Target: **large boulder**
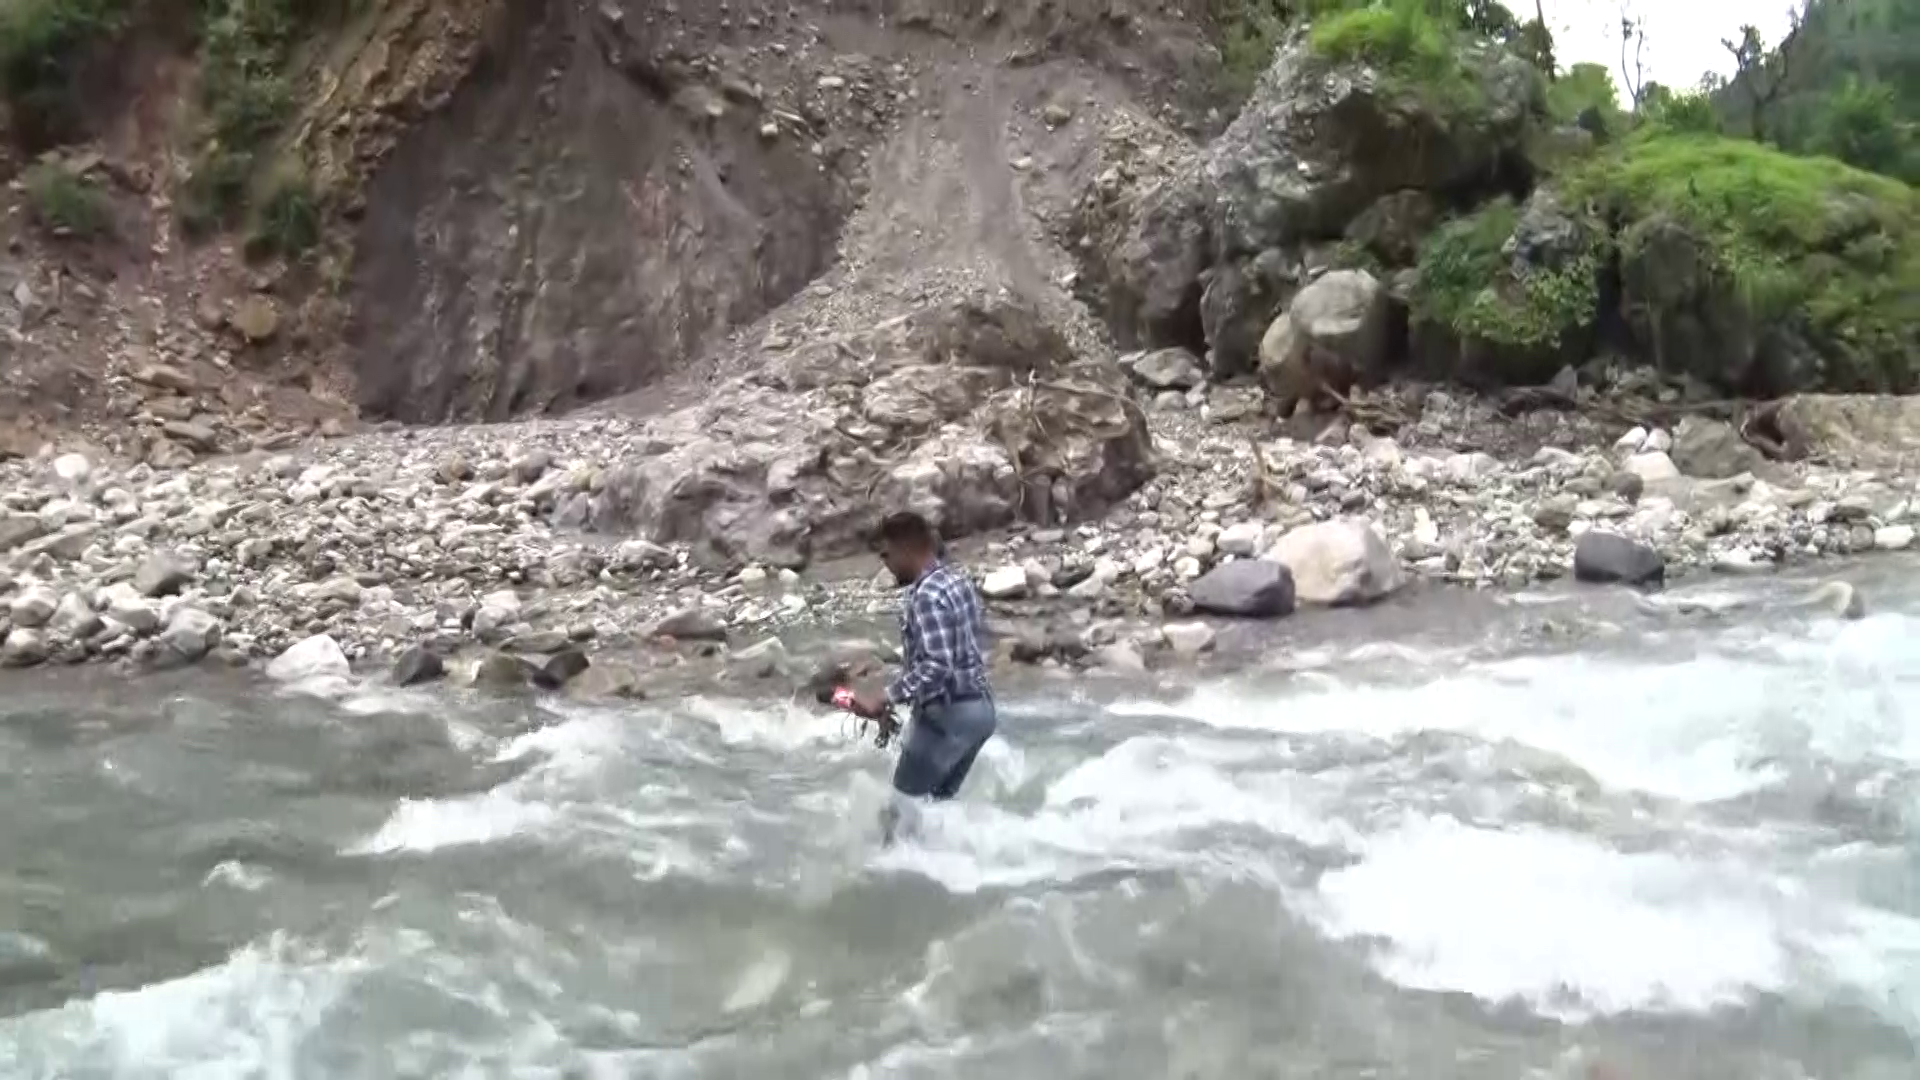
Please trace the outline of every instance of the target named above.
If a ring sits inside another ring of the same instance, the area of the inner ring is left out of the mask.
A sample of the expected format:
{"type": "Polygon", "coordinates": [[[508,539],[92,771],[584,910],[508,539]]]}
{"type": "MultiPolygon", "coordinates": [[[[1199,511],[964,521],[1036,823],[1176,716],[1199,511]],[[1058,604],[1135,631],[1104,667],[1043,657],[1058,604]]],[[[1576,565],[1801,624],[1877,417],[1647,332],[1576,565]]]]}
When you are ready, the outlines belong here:
{"type": "Polygon", "coordinates": [[[1573,565],[1574,576],[1578,581],[1600,584],[1624,584],[1634,586],[1658,585],[1664,583],[1666,566],[1664,558],[1655,548],[1622,535],[1595,529],[1584,532],[1576,542],[1573,565]]]}
{"type": "Polygon", "coordinates": [[[1297,598],[1302,603],[1324,606],[1356,606],[1376,602],[1400,587],[1401,577],[1395,554],[1380,533],[1368,522],[1358,519],[1342,518],[1294,528],[1282,536],[1264,557],[1289,568],[1297,598]]]}
{"type": "Polygon", "coordinates": [[[1387,359],[1389,306],[1386,290],[1365,270],[1338,270],[1326,274],[1302,290],[1266,333],[1260,345],[1260,376],[1269,393],[1277,400],[1282,417],[1291,413],[1296,402],[1311,401],[1329,389],[1344,396],[1355,383],[1378,378],[1387,359]]]}
{"type": "Polygon", "coordinates": [[[1131,218],[1105,251],[1094,252],[1097,273],[1109,281],[1109,309],[1142,311],[1120,319],[1121,336],[1139,345],[1190,343],[1196,322],[1204,329],[1214,372],[1224,376],[1253,368],[1264,328],[1305,273],[1301,251],[1310,243],[1340,239],[1355,219],[1391,196],[1400,200],[1381,209],[1378,237],[1386,248],[1403,250],[1422,227],[1417,209],[1420,192],[1453,197],[1496,189],[1523,167],[1524,144],[1543,108],[1544,83],[1531,64],[1501,48],[1463,42],[1446,72],[1419,77],[1316,47],[1310,35],[1301,31],[1282,45],[1239,117],[1212,143],[1138,195],[1131,218]],[[1420,84],[1428,77],[1471,92],[1423,93],[1420,84]]]}

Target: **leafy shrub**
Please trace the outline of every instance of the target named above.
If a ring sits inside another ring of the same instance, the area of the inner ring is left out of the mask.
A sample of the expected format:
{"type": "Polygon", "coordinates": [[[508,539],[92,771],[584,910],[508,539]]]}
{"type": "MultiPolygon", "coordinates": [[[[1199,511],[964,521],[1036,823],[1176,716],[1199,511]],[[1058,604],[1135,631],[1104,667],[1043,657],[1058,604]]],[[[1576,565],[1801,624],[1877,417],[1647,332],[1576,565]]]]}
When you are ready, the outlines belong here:
{"type": "Polygon", "coordinates": [[[63,165],[56,163],[44,163],[31,167],[24,177],[29,213],[37,224],[55,233],[84,238],[96,238],[113,232],[112,206],[107,194],[90,178],[76,174],[63,165]]]}

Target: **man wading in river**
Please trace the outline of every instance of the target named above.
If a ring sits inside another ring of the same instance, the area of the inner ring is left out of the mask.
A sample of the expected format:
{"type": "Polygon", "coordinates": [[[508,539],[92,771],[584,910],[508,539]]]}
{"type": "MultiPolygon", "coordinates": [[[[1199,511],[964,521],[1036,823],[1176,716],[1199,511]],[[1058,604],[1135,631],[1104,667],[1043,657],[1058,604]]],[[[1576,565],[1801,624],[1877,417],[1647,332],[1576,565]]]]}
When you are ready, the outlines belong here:
{"type": "Polygon", "coordinates": [[[881,524],[882,560],[905,591],[901,615],[903,670],[881,694],[857,693],[852,711],[889,727],[897,722],[889,717],[893,706],[909,708],[911,724],[892,779],[896,797],[881,818],[887,844],[892,842],[907,800],[929,797],[937,802],[955,797],[981,748],[996,730],[996,714],[983,653],[985,632],[982,602],[966,574],[943,559],[939,541],[930,523],[917,513],[903,512],[888,516],[881,524]]]}

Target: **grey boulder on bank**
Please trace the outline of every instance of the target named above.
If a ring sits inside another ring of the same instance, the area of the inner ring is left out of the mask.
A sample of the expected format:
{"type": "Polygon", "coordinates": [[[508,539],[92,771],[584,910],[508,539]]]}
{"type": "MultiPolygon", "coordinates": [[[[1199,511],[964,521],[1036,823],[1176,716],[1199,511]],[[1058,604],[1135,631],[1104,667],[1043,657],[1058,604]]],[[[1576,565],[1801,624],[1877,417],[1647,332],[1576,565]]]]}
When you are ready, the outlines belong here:
{"type": "Polygon", "coordinates": [[[1667,562],[1658,551],[1647,545],[1617,534],[1597,529],[1582,534],[1576,542],[1573,566],[1574,576],[1579,581],[1599,584],[1656,585],[1664,583],[1667,562]]]}
{"type": "Polygon", "coordinates": [[[1249,618],[1273,618],[1291,614],[1295,607],[1295,583],[1291,572],[1284,564],[1262,559],[1242,559],[1222,564],[1194,581],[1188,588],[1188,596],[1195,610],[1207,614],[1249,618]]]}

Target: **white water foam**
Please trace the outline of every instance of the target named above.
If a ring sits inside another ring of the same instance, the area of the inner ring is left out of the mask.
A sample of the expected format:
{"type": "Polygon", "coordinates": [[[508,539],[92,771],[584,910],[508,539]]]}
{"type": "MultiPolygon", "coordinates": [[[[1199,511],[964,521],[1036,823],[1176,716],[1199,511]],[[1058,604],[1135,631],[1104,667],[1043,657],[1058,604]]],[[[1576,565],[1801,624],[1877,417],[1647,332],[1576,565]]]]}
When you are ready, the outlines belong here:
{"type": "Polygon", "coordinates": [[[1334,938],[1375,940],[1374,961],[1383,975],[1411,988],[1464,991],[1491,1002],[1518,998],[1542,1013],[1570,1018],[1637,1009],[1704,1011],[1764,993],[1857,996],[1920,1031],[1920,1015],[1900,999],[1920,988],[1920,921],[1810,892],[1800,883],[1761,868],[1658,852],[1623,854],[1589,838],[1535,829],[1488,830],[1436,818],[1368,841],[1362,862],[1324,875],[1317,893],[1299,897],[1302,908],[1334,938]]]}

